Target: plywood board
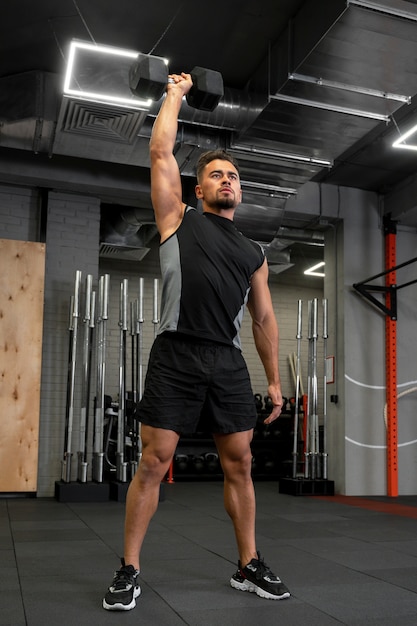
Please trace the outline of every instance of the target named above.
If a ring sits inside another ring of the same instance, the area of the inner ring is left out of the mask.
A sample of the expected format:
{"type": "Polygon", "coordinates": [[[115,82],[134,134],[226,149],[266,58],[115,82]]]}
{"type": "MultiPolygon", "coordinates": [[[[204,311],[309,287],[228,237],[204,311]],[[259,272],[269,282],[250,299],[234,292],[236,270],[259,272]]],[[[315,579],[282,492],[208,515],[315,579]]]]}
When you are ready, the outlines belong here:
{"type": "Polygon", "coordinates": [[[40,395],[45,261],[45,244],[0,239],[0,445],[0,492],[4,493],[35,492],[37,487],[40,395]]]}

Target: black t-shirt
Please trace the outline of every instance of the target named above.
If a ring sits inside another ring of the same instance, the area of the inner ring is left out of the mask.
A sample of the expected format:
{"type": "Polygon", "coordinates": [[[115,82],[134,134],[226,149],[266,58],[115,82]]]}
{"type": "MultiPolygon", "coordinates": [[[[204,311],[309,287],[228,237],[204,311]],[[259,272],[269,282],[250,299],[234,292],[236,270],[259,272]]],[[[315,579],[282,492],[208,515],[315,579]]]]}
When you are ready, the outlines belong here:
{"type": "Polygon", "coordinates": [[[161,321],[158,333],[172,331],[241,348],[239,332],[250,288],[251,275],[264,263],[264,254],[260,245],[249,239],[239,232],[231,220],[211,213],[200,213],[192,207],[187,207],[182,221],[176,232],[160,245],[160,258],[162,277],[161,308],[161,321]]]}

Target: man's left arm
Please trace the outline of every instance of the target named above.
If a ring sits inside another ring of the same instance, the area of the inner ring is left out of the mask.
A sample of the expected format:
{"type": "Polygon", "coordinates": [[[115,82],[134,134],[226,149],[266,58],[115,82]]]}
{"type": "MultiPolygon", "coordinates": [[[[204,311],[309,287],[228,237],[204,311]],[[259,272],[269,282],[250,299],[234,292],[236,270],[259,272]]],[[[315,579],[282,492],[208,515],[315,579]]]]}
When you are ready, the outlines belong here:
{"type": "Polygon", "coordinates": [[[247,306],[252,318],[252,328],[255,344],[266,374],[268,385],[268,394],[272,400],[273,408],[269,416],[263,422],[269,424],[279,417],[283,405],[279,368],[279,330],[273,307],[268,281],[268,266],[265,258],[263,265],[252,275],[251,288],[247,306]]]}

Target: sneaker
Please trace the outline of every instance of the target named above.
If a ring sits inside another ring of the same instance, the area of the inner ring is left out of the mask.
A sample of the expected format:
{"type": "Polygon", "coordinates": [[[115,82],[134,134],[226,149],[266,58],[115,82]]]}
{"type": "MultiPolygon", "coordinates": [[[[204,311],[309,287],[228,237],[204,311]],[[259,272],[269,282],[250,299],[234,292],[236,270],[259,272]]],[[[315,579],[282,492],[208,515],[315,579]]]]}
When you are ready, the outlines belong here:
{"type": "Polygon", "coordinates": [[[232,577],[230,581],[231,586],[235,589],[243,591],[254,592],[260,597],[273,600],[280,600],[290,597],[290,592],[282,582],[268,567],[258,552],[258,559],[252,559],[248,565],[242,568],[239,560],[237,572],[232,577]]]}
{"type": "Polygon", "coordinates": [[[141,589],[138,583],[138,578],[139,572],[131,565],[126,565],[122,558],[122,566],[119,570],[115,572],[111,586],[109,587],[103,600],[103,608],[109,610],[121,610],[125,611],[133,609],[136,605],[136,598],[141,594],[141,589]]]}

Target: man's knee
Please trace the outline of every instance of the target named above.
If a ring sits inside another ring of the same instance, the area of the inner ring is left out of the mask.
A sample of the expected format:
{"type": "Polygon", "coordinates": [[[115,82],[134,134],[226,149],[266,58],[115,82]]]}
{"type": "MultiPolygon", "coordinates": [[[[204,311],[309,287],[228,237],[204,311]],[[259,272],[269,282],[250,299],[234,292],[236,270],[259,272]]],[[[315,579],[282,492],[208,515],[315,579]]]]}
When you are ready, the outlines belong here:
{"type": "Polygon", "coordinates": [[[252,463],[252,453],[250,449],[249,450],[236,457],[223,459],[222,463],[223,467],[223,471],[226,478],[236,479],[241,478],[245,478],[250,477],[251,473],[252,463]]]}
{"type": "Polygon", "coordinates": [[[169,468],[172,457],[168,456],[161,457],[161,456],[150,451],[144,451],[140,460],[137,475],[138,473],[140,479],[145,482],[150,482],[159,481],[163,479],[169,468]]]}

